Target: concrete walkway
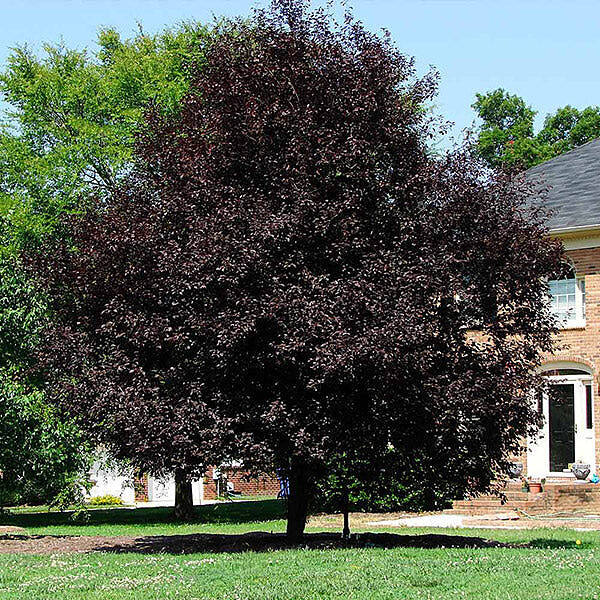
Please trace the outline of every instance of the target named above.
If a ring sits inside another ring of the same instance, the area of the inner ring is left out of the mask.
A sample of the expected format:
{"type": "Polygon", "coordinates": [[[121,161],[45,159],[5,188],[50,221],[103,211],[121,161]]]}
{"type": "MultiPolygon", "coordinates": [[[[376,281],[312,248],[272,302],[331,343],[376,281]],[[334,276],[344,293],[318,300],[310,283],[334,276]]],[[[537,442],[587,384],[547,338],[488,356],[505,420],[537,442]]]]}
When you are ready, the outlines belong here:
{"type": "Polygon", "coordinates": [[[525,528],[525,524],[521,518],[516,512],[509,511],[507,512],[474,517],[465,515],[448,513],[437,513],[411,517],[405,517],[389,520],[371,521],[366,524],[370,526],[393,527],[455,528],[525,528]]]}
{"type": "Polygon", "coordinates": [[[462,515],[442,514],[433,514],[427,515],[389,520],[381,521],[373,521],[368,523],[368,525],[402,527],[462,527],[466,517],[462,515]]]}

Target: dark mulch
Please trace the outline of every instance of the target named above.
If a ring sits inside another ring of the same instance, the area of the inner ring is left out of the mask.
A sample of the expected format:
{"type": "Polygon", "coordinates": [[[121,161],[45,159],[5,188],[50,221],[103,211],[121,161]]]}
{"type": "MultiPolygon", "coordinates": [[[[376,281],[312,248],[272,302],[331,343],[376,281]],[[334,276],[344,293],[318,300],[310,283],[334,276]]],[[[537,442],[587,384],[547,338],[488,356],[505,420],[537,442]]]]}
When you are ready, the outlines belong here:
{"type": "Polygon", "coordinates": [[[260,552],[296,548],[319,549],[359,548],[392,548],[403,547],[426,548],[479,548],[516,547],[513,545],[477,537],[438,534],[416,535],[405,535],[389,533],[362,533],[349,540],[343,540],[339,533],[324,532],[307,534],[301,543],[291,544],[282,533],[251,532],[239,535],[204,534],[134,537],[121,536],[113,537],[85,536],[40,536],[10,535],[0,536],[0,553],[50,554],[59,553],[111,552],[152,554],[161,553],[179,554],[198,553],[230,553],[251,551],[260,552]]]}

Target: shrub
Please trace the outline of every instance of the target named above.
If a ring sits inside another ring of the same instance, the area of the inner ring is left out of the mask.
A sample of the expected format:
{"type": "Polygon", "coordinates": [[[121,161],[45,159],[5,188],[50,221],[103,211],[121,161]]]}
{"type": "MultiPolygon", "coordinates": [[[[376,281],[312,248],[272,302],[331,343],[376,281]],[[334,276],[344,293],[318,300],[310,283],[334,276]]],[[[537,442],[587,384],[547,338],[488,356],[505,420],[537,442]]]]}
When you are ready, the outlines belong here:
{"type": "Polygon", "coordinates": [[[327,475],[318,480],[317,489],[311,503],[311,512],[336,512],[344,506],[346,493],[348,497],[349,510],[354,511],[384,512],[403,511],[416,512],[445,509],[450,505],[449,499],[452,498],[452,490],[445,487],[443,479],[434,484],[424,485],[422,481],[427,481],[429,466],[429,462],[423,458],[412,456],[409,465],[402,454],[388,447],[387,452],[377,461],[351,457],[346,454],[336,458],[329,467],[327,475]]]}
{"type": "Polygon", "coordinates": [[[108,494],[107,495],[91,497],[88,501],[88,504],[94,506],[112,506],[123,505],[123,501],[122,498],[108,494]]]}
{"type": "Polygon", "coordinates": [[[73,422],[61,418],[56,408],[48,404],[43,393],[18,382],[9,371],[0,369],[0,506],[24,504],[49,504],[59,507],[76,504],[82,499],[86,487],[90,456],[88,445],[79,430],[73,422]]]}

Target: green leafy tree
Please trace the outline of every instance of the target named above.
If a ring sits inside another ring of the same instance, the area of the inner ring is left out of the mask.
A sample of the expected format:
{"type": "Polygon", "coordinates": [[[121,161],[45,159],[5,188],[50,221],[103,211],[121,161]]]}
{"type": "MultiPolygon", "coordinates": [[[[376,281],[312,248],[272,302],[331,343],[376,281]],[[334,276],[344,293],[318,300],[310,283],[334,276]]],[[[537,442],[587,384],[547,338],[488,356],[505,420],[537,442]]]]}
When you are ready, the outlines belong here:
{"type": "Polygon", "coordinates": [[[83,489],[82,485],[91,455],[82,434],[72,421],[62,419],[56,410],[45,401],[43,395],[32,382],[23,383],[23,373],[28,365],[33,350],[39,342],[39,333],[48,316],[45,303],[21,270],[16,260],[5,258],[0,264],[1,291],[0,296],[0,507],[23,502],[53,502],[60,498],[67,503],[77,499],[83,489]]]}
{"type": "Polygon", "coordinates": [[[537,156],[538,148],[530,143],[533,138],[533,130],[536,111],[526,104],[522,98],[508,93],[501,89],[485,94],[476,94],[477,100],[472,106],[482,121],[477,140],[477,152],[491,167],[510,166],[515,165],[520,161],[522,156],[537,156]]]}
{"type": "Polygon", "coordinates": [[[568,105],[546,117],[543,128],[537,135],[538,140],[549,147],[552,156],[559,155],[600,136],[600,107],[588,107],[581,111],[568,105]]]}
{"type": "Polygon", "coordinates": [[[24,386],[14,380],[5,372],[0,372],[0,478],[0,507],[23,503],[44,503],[59,504],[61,508],[66,504],[80,500],[87,481],[85,475],[90,465],[91,452],[79,428],[70,420],[63,419],[55,408],[48,404],[41,392],[24,386]]]}
{"type": "Polygon", "coordinates": [[[73,50],[61,45],[46,45],[40,57],[26,47],[13,48],[5,71],[0,76],[0,91],[7,107],[0,121],[0,422],[0,466],[3,501],[50,500],[58,494],[67,501],[81,488],[74,484],[87,465],[87,453],[79,432],[48,406],[36,385],[26,374],[31,353],[37,342],[37,333],[48,317],[45,304],[23,273],[16,255],[24,248],[34,247],[51,237],[62,236],[58,223],[66,213],[84,211],[90,198],[108,199],[130,167],[135,138],[148,106],[166,116],[177,112],[180,99],[189,89],[191,68],[200,69],[211,32],[200,24],[185,23],[153,37],[142,32],[124,41],[113,28],[99,32],[97,52],[73,50]]]}
{"type": "Polygon", "coordinates": [[[546,117],[542,128],[538,133],[534,133],[534,120],[537,112],[520,97],[509,93],[500,88],[487,93],[476,95],[476,101],[472,106],[481,121],[477,134],[476,153],[492,167],[526,169],[570,150],[600,136],[600,107],[588,107],[581,111],[568,105],[559,109],[546,117]]]}
{"type": "Polygon", "coordinates": [[[27,47],[15,47],[8,59],[8,67],[0,77],[0,91],[9,108],[5,113],[0,132],[0,214],[5,221],[3,229],[4,244],[9,242],[18,246],[47,235],[63,212],[80,209],[90,195],[104,197],[111,194],[122,177],[129,169],[135,137],[146,109],[152,104],[166,114],[176,112],[180,98],[188,91],[191,65],[200,66],[211,35],[210,30],[199,24],[186,23],[152,37],[142,31],[132,39],[123,40],[114,29],[101,30],[98,37],[98,51],[68,49],[63,45],[45,45],[43,56],[38,57],[27,47]]]}

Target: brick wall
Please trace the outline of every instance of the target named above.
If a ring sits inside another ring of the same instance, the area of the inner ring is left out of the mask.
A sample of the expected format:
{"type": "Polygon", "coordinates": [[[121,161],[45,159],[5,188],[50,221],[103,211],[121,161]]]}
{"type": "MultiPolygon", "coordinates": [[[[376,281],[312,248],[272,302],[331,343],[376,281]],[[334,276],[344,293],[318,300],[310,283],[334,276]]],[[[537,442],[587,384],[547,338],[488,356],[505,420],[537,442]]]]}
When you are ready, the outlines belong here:
{"type": "Polygon", "coordinates": [[[148,478],[147,474],[137,474],[134,478],[134,497],[136,502],[147,502],[149,498],[148,487],[148,478]]]}
{"type": "MultiPolygon", "coordinates": [[[[221,472],[227,479],[227,481],[234,484],[234,491],[240,493],[245,496],[275,496],[279,493],[280,489],[279,481],[275,475],[265,475],[258,477],[249,478],[247,472],[237,469],[222,469],[221,472]]],[[[137,474],[134,479],[135,502],[147,502],[149,499],[148,484],[148,478],[147,474],[137,474]]],[[[214,467],[210,467],[204,479],[204,500],[216,499],[217,495],[216,483],[213,477],[214,471],[214,467]]]]}
{"type": "Polygon", "coordinates": [[[524,512],[531,515],[546,515],[554,513],[589,514],[598,514],[600,510],[600,485],[575,483],[549,483],[545,485],[544,491],[540,493],[526,492],[521,491],[521,483],[509,482],[504,491],[506,502],[502,502],[498,496],[492,495],[486,495],[468,499],[453,501],[453,511],[461,514],[474,515],[486,515],[502,513],[515,510],[524,512]]]}
{"type": "Polygon", "coordinates": [[[581,328],[563,330],[556,336],[559,348],[554,354],[546,356],[547,362],[560,361],[571,361],[585,365],[592,371],[594,382],[594,415],[595,437],[596,463],[600,465],[600,381],[599,377],[600,371],[600,248],[590,248],[586,249],[569,250],[567,254],[573,262],[577,276],[583,276],[585,280],[586,304],[586,318],[585,327],[581,328]]]}
{"type": "MultiPolygon", "coordinates": [[[[585,278],[586,304],[586,318],[585,327],[562,330],[556,337],[558,349],[553,353],[545,356],[544,362],[549,363],[559,361],[565,361],[578,363],[588,367],[592,372],[594,383],[594,417],[596,464],[600,466],[600,248],[587,248],[567,251],[567,256],[572,260],[577,276],[585,278]]],[[[471,331],[470,336],[474,341],[485,343],[486,339],[481,332],[471,331]]],[[[517,459],[524,463],[524,473],[527,473],[527,453],[525,452],[517,459]]]]}
{"type": "MultiPolygon", "coordinates": [[[[233,483],[235,491],[247,496],[276,496],[280,489],[278,478],[274,475],[265,475],[258,477],[249,478],[246,472],[236,468],[229,469],[221,469],[222,475],[226,477],[228,482],[233,483]]],[[[210,467],[204,480],[204,499],[213,499],[217,497],[216,483],[213,477],[214,471],[214,467],[210,467]]]]}

